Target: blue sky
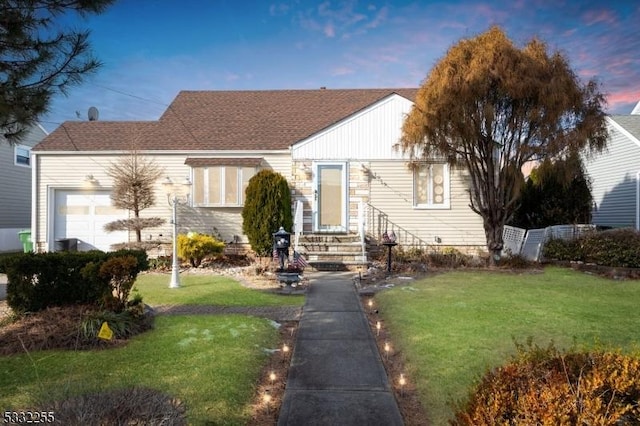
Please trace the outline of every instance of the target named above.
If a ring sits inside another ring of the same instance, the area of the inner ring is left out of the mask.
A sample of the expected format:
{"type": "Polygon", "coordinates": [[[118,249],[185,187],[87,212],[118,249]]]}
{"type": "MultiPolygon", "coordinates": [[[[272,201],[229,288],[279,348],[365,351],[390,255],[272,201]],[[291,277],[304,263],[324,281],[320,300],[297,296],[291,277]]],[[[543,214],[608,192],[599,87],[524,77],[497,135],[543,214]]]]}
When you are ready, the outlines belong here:
{"type": "Polygon", "coordinates": [[[446,54],[446,50],[462,38],[475,36],[495,24],[499,24],[516,44],[522,45],[536,35],[569,58],[571,66],[583,80],[597,78],[608,97],[608,112],[627,115],[640,99],[640,2],[633,0],[622,1],[524,0],[469,1],[457,0],[431,1],[339,0],[323,1],[290,0],[272,1],[202,0],[119,0],[102,15],[73,19],[74,26],[91,29],[91,41],[95,55],[104,63],[103,67],[80,86],[71,88],[68,97],[58,96],[41,124],[50,132],[65,120],[86,120],[88,107],[95,106],[100,112],[100,120],[156,120],[180,90],[316,89],[322,86],[331,88],[419,87],[433,65],[446,54]]]}

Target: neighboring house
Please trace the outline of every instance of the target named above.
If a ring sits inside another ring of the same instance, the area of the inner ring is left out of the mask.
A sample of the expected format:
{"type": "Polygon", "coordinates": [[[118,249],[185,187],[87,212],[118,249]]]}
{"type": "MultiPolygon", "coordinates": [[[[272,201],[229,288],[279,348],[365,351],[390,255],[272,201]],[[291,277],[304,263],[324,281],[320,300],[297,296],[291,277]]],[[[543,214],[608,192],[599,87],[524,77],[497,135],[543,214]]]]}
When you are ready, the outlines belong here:
{"type": "MultiPolygon", "coordinates": [[[[408,168],[407,158],[394,148],[400,137],[402,123],[411,106],[418,89],[367,89],[333,90],[238,91],[182,91],[158,120],[151,122],[65,122],[34,149],[37,184],[34,199],[37,212],[33,226],[37,250],[55,250],[57,240],[70,237],[81,239],[79,249],[109,249],[109,245],[134,236],[106,234],[101,230],[104,223],[128,215],[108,206],[112,181],[106,172],[110,164],[133,148],[164,168],[164,175],[177,183],[187,177],[193,182],[190,206],[179,207],[178,224],[181,232],[194,231],[219,234],[225,241],[247,242],[241,228],[244,190],[250,178],[260,169],[272,169],[289,179],[293,201],[302,200],[304,233],[356,234],[359,228],[359,217],[366,217],[365,230],[371,240],[379,240],[384,231],[394,231],[401,245],[427,245],[454,246],[472,250],[486,246],[481,218],[469,209],[468,179],[465,173],[440,162],[423,162],[413,169],[408,168]]],[[[161,180],[157,183],[157,205],[143,211],[142,216],[170,217],[170,208],[162,191],[161,180]]],[[[168,222],[164,227],[144,231],[144,239],[169,238],[170,226],[168,222]]]]}
{"type": "Polygon", "coordinates": [[[19,143],[11,144],[2,136],[0,136],[0,252],[7,251],[17,251],[22,250],[23,246],[18,237],[18,232],[29,229],[31,225],[31,214],[32,170],[31,149],[45,137],[48,133],[38,124],[31,127],[25,136],[19,143]]]}
{"type": "Polygon", "coordinates": [[[592,215],[592,223],[606,227],[634,227],[640,230],[640,101],[630,115],[613,115],[606,118],[609,135],[606,149],[603,153],[585,158],[585,169],[591,181],[594,204],[592,215]]]}

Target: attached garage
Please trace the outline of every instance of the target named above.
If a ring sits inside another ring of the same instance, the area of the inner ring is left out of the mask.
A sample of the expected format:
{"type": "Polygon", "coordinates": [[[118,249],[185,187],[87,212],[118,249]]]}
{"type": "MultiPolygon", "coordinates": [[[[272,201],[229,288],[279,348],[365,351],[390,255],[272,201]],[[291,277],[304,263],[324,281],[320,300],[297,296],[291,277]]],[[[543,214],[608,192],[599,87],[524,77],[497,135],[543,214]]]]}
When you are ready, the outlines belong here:
{"type": "Polygon", "coordinates": [[[109,252],[112,244],[120,243],[128,241],[128,235],[127,231],[121,231],[108,233],[104,231],[104,225],[115,220],[128,218],[128,212],[111,206],[110,191],[86,190],[71,190],[55,189],[54,194],[53,234],[49,244],[49,251],[64,248],[85,251],[96,249],[109,252]]]}

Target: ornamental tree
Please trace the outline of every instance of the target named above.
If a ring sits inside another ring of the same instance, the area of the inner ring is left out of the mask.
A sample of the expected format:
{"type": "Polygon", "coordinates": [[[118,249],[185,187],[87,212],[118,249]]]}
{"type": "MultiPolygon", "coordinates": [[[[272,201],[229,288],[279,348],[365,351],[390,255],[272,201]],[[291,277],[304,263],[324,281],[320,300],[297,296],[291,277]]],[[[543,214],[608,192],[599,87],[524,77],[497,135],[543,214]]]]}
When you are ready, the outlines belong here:
{"type": "Polygon", "coordinates": [[[243,222],[242,227],[243,233],[246,234],[253,251],[259,256],[271,256],[272,250],[272,233],[276,232],[281,225],[286,230],[291,230],[293,223],[290,190],[286,178],[280,174],[271,170],[261,170],[249,180],[245,195],[245,201],[242,213],[243,222]]]}
{"type": "Polygon", "coordinates": [[[141,218],[139,212],[155,204],[154,185],[163,170],[154,162],[143,157],[133,149],[129,154],[122,157],[119,161],[112,163],[106,173],[113,178],[113,187],[110,198],[115,207],[133,212],[133,218],[119,220],[108,223],[103,228],[108,232],[119,231],[135,231],[137,243],[141,242],[141,229],[160,226],[166,221],[161,218],[155,217],[141,218]]]}
{"type": "Polygon", "coordinates": [[[46,113],[54,95],[60,93],[65,94],[69,87],[80,84],[86,75],[95,71],[102,64],[90,54],[89,31],[81,31],[71,27],[65,15],[78,14],[82,16],[102,13],[115,0],[3,0],[0,5],[0,132],[10,142],[19,141],[28,127],[36,122],[40,116],[46,113]]]}
{"type": "Polygon", "coordinates": [[[469,193],[471,210],[482,217],[487,246],[491,256],[491,265],[495,264],[503,247],[502,229],[513,214],[522,184],[521,166],[527,161],[558,157],[572,150],[600,151],[605,147],[607,135],[604,109],[605,99],[596,82],[591,80],[584,85],[570,67],[567,59],[559,51],[549,52],[546,43],[534,38],[521,48],[515,46],[499,27],[495,26],[478,36],[460,41],[436,64],[419,90],[414,105],[403,125],[399,147],[415,161],[442,157],[451,165],[466,170],[470,181],[469,193]]]}

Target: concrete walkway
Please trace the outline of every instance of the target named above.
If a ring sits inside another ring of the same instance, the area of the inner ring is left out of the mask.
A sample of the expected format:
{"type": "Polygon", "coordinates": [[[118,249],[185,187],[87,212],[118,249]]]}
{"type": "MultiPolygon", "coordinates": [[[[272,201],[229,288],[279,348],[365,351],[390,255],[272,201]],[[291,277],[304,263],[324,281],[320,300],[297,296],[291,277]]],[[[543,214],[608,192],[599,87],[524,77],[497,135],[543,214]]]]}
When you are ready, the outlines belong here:
{"type": "Polygon", "coordinates": [[[311,274],[310,285],[300,321],[278,424],[282,426],[315,425],[403,425],[402,419],[391,389],[373,337],[350,274],[333,272],[311,274]]]}

